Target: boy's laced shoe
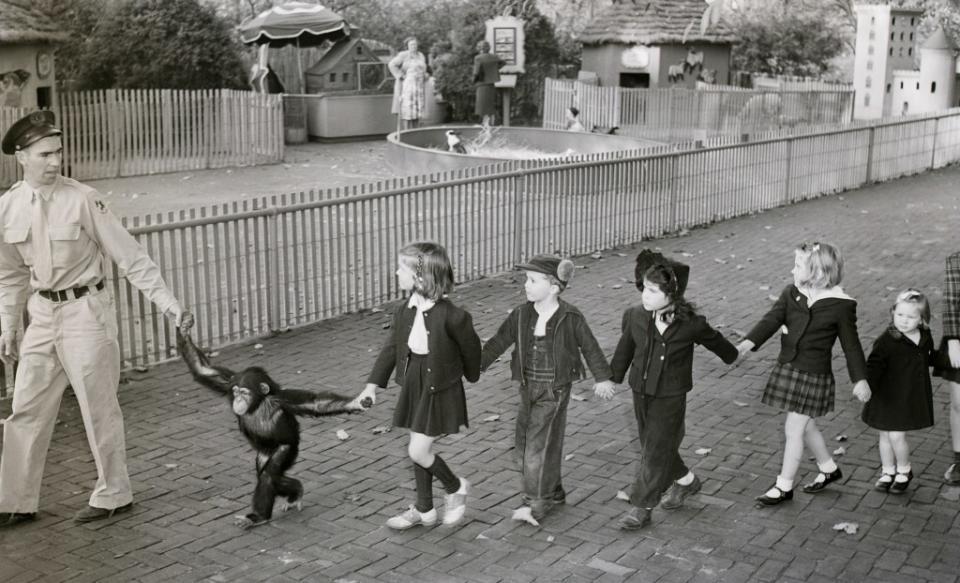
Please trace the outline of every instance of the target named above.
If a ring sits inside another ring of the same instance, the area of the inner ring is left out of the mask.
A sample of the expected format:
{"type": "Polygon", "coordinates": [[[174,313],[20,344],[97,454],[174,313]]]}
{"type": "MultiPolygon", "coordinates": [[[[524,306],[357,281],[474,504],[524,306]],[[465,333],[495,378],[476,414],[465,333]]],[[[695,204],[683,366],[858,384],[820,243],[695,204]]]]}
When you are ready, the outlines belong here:
{"type": "Polygon", "coordinates": [[[699,478],[695,475],[693,481],[687,485],[682,485],[674,481],[668,489],[664,497],[661,502],[661,508],[669,510],[677,509],[683,506],[684,500],[688,497],[700,491],[702,484],[699,478]]]}
{"type": "Polygon", "coordinates": [[[390,528],[396,530],[405,530],[417,525],[432,526],[436,524],[438,516],[436,509],[432,509],[426,512],[420,512],[412,504],[408,510],[387,520],[386,525],[390,528]]]}
{"type": "Polygon", "coordinates": [[[952,463],[948,468],[944,475],[945,483],[952,485],[960,485],[960,463],[952,463]]]}
{"type": "Polygon", "coordinates": [[[643,529],[650,525],[652,520],[652,509],[648,508],[644,508],[633,506],[631,510],[618,521],[619,528],[626,531],[643,529]]]}
{"type": "Polygon", "coordinates": [[[466,499],[469,491],[470,485],[468,481],[461,477],[460,480],[460,488],[454,494],[446,494],[444,497],[444,511],[442,521],[443,525],[449,526],[454,525],[460,522],[464,516],[466,508],[466,499]]]}

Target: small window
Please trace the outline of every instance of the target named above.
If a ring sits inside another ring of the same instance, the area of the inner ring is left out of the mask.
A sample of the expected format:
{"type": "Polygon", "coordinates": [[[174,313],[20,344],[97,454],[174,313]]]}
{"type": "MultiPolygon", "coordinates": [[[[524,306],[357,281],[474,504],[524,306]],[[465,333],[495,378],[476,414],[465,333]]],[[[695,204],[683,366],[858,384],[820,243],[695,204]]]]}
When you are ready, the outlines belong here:
{"type": "Polygon", "coordinates": [[[893,49],[892,46],[889,50],[889,56],[893,56],[893,49]]]}
{"type": "Polygon", "coordinates": [[[868,46],[868,55],[873,55],[874,53],[874,47],[872,44],[868,46]]]}
{"type": "Polygon", "coordinates": [[[892,17],[891,22],[891,24],[892,26],[896,24],[896,17],[892,17]]]}
{"type": "Polygon", "coordinates": [[[871,29],[869,32],[869,38],[870,40],[874,40],[875,38],[875,31],[871,29]]]}
{"type": "Polygon", "coordinates": [[[900,83],[900,88],[901,90],[904,89],[904,83],[902,80],[900,83]]]}
{"type": "Polygon", "coordinates": [[[919,90],[920,88],[920,84],[918,81],[916,84],[916,89],[919,90]]]}
{"type": "Polygon", "coordinates": [[[889,94],[891,90],[891,85],[889,82],[886,86],[886,93],[888,93],[889,94]]]}
{"type": "Polygon", "coordinates": [[[913,26],[915,25],[915,19],[913,16],[910,21],[910,25],[913,26]]]}
{"type": "Polygon", "coordinates": [[[869,76],[868,75],[865,79],[865,86],[866,88],[870,88],[872,84],[872,78],[869,76]]]}
{"type": "Polygon", "coordinates": [[[875,17],[871,16],[871,22],[870,20],[871,25],[873,25],[877,22],[876,21],[875,17]]]}
{"type": "Polygon", "coordinates": [[[344,83],[348,83],[349,81],[350,76],[349,72],[343,72],[341,76],[341,82],[344,83]]]}
{"type": "Polygon", "coordinates": [[[890,40],[892,41],[895,40],[895,32],[891,32],[890,36],[890,40]]]}
{"type": "Polygon", "coordinates": [[[912,33],[909,33],[909,40],[912,41],[914,40],[914,33],[910,32],[912,33]]]}
{"type": "Polygon", "coordinates": [[[336,81],[336,74],[337,73],[333,72],[329,74],[329,82],[331,83],[335,83],[336,81]]]}
{"type": "Polygon", "coordinates": [[[908,56],[911,56],[912,54],[912,47],[908,48],[908,56]]]}
{"type": "Polygon", "coordinates": [[[358,55],[362,55],[362,47],[358,45],[356,48],[356,54],[358,55]]]}
{"type": "Polygon", "coordinates": [[[870,105],[870,94],[868,93],[864,95],[864,107],[869,107],[870,105]]]}
{"type": "Polygon", "coordinates": [[[936,83],[934,80],[931,84],[931,93],[935,93],[936,89],[936,83]]]}
{"type": "Polygon", "coordinates": [[[904,39],[904,34],[902,31],[900,34],[900,41],[903,41],[904,39]]]}
{"type": "Polygon", "coordinates": [[[866,69],[868,70],[872,70],[873,68],[873,62],[872,60],[868,60],[866,64],[866,69]]]}

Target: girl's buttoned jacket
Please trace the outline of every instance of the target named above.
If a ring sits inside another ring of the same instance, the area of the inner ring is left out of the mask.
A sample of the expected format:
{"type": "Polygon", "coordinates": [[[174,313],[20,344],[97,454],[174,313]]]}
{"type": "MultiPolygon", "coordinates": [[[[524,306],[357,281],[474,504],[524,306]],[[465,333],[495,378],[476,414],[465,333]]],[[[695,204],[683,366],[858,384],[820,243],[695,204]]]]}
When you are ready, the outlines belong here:
{"type": "MultiPolygon", "coordinates": [[[[480,375],[481,342],[474,329],[471,314],[445,299],[439,299],[434,306],[423,312],[428,339],[429,352],[426,358],[428,390],[432,392],[442,391],[455,386],[461,386],[464,377],[470,382],[476,382],[480,375]]],[[[407,344],[417,310],[402,302],[395,311],[391,331],[381,350],[367,381],[380,387],[386,387],[392,372],[396,369],[395,381],[402,386],[410,352],[407,344]]]]}
{"type": "Polygon", "coordinates": [[[674,320],[664,331],[656,345],[651,345],[651,341],[659,336],[650,332],[655,325],[652,313],[640,306],[634,306],[625,311],[622,322],[622,334],[615,351],[611,365],[614,382],[621,383],[629,367],[630,373],[628,384],[635,391],[659,397],[680,396],[693,388],[692,369],[695,344],[700,344],[718,356],[727,364],[733,363],[738,357],[738,350],[721,334],[710,326],[702,315],[696,314],[685,320],[674,320]]]}
{"type": "Polygon", "coordinates": [[[754,343],[754,352],[777,331],[781,330],[781,347],[777,362],[787,364],[799,370],[816,374],[828,374],[832,372],[832,351],[835,341],[839,337],[851,380],[855,382],[866,379],[866,362],[857,329],[856,301],[848,297],[825,297],[808,306],[808,298],[792,283],[784,289],[772,307],[745,337],[754,343]]]}

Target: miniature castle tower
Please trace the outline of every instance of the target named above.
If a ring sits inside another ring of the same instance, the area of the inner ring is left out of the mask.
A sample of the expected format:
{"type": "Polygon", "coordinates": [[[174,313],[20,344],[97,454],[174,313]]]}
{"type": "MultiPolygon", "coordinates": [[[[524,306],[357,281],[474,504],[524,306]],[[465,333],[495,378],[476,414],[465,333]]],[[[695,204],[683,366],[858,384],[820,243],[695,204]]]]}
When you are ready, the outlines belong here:
{"type": "Polygon", "coordinates": [[[897,70],[913,71],[914,49],[917,29],[923,10],[915,8],[906,8],[887,5],[864,4],[854,6],[857,17],[857,32],[855,48],[854,73],[853,77],[855,94],[854,119],[873,119],[891,115],[892,108],[893,72],[897,70]]]}
{"type": "Polygon", "coordinates": [[[923,43],[920,49],[920,87],[916,96],[917,100],[917,113],[946,110],[956,105],[955,87],[956,65],[955,53],[957,49],[956,45],[949,39],[941,27],[923,43]]]}

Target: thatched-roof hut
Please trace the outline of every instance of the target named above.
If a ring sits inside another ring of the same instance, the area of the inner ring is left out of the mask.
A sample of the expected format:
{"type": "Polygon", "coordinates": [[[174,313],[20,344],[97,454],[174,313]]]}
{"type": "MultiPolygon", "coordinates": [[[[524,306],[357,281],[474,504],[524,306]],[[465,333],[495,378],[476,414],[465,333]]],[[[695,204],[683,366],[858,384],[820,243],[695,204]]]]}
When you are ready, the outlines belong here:
{"type": "Polygon", "coordinates": [[[67,34],[57,28],[51,19],[35,7],[33,0],[0,0],[0,106],[29,107],[51,107],[55,106],[54,83],[54,44],[66,40],[67,34]]]}
{"type": "Polygon", "coordinates": [[[703,0],[623,0],[599,13],[577,37],[582,44],[582,70],[595,72],[603,85],[637,87],[693,86],[698,78],[724,83],[729,81],[731,45],[736,39],[729,29],[721,23],[713,26],[703,35],[700,31],[701,16],[707,5],[703,0]]]}

